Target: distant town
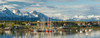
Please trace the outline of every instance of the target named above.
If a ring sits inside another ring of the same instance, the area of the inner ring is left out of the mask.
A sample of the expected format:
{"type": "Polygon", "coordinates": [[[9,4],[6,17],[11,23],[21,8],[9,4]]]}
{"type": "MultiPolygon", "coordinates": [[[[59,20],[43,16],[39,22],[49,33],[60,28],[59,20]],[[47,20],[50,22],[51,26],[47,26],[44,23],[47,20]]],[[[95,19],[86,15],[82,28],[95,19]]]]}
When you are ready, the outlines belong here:
{"type": "Polygon", "coordinates": [[[27,29],[29,30],[34,29],[42,29],[40,28],[47,29],[51,29],[49,28],[58,30],[61,29],[69,29],[70,28],[71,29],[75,28],[73,29],[77,29],[81,27],[81,28],[84,27],[82,28],[89,27],[97,27],[95,28],[100,27],[100,22],[99,21],[95,22],[90,21],[90,22],[76,21],[55,21],[47,22],[49,21],[45,22],[41,22],[37,21],[38,22],[25,21],[0,21],[0,29],[3,30],[13,30],[24,29],[22,30],[27,29]]]}

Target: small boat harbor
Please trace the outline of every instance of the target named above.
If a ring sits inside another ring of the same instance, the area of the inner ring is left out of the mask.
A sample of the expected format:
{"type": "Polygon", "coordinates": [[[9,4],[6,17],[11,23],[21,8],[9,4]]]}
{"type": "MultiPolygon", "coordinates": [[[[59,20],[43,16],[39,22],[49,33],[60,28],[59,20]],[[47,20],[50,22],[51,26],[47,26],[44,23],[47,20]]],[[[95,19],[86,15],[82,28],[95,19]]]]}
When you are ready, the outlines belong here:
{"type": "Polygon", "coordinates": [[[83,37],[84,38],[89,37],[87,38],[92,38],[96,37],[95,34],[99,34],[100,30],[99,23],[97,22],[55,22],[51,21],[53,22],[5,22],[7,23],[2,22],[0,25],[0,38],[7,38],[8,36],[12,38],[66,38],[64,37],[72,38],[73,37],[78,38],[82,38],[83,37]]]}
{"type": "MultiPolygon", "coordinates": [[[[100,25],[99,27],[99,22],[52,22],[50,21],[46,22],[42,22],[36,21],[38,22],[22,22],[20,23],[24,23],[19,25],[15,24],[14,23],[14,22],[6,22],[6,26],[5,23],[1,23],[0,26],[0,30],[3,31],[7,30],[14,31],[18,30],[19,31],[24,31],[37,32],[58,32],[59,31],[66,32],[70,31],[68,32],[73,31],[71,32],[78,31],[91,31],[88,29],[95,29],[95,28],[99,29],[100,25]],[[7,23],[11,24],[12,25],[8,25],[7,23]]],[[[15,23],[16,23],[17,22],[15,22],[15,23]]]]}

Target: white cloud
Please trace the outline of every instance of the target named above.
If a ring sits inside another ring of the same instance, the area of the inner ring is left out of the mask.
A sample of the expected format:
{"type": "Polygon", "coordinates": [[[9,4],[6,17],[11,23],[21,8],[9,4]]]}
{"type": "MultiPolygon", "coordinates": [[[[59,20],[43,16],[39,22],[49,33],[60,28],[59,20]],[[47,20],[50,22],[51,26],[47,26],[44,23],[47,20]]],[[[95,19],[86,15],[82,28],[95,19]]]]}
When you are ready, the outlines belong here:
{"type": "Polygon", "coordinates": [[[56,13],[52,14],[46,14],[51,17],[54,16],[58,17],[56,16],[62,16],[62,14],[60,13],[56,13]]]}
{"type": "Polygon", "coordinates": [[[33,6],[42,6],[40,4],[36,4],[34,5],[30,5],[33,6]]]}
{"type": "Polygon", "coordinates": [[[36,0],[5,0],[3,1],[10,2],[20,2],[31,3],[43,3],[43,2],[36,0]]]}
{"type": "Polygon", "coordinates": [[[49,1],[60,2],[70,2],[79,1],[77,0],[47,0],[49,1]]]}
{"type": "Polygon", "coordinates": [[[100,0],[93,0],[91,1],[96,1],[100,2],[100,0]]]}
{"type": "Polygon", "coordinates": [[[6,7],[11,9],[14,8],[18,7],[20,5],[14,4],[7,4],[9,5],[4,5],[0,6],[1,8],[6,7]]]}
{"type": "Polygon", "coordinates": [[[2,1],[0,0],[0,4],[6,3],[8,2],[2,1]]]}
{"type": "Polygon", "coordinates": [[[11,8],[15,8],[15,7],[7,5],[3,5],[3,7],[11,8]]]}
{"type": "Polygon", "coordinates": [[[34,1],[30,0],[31,1],[27,0],[7,0],[5,1],[12,2],[14,1],[19,2],[23,2],[32,3],[34,1]]]}

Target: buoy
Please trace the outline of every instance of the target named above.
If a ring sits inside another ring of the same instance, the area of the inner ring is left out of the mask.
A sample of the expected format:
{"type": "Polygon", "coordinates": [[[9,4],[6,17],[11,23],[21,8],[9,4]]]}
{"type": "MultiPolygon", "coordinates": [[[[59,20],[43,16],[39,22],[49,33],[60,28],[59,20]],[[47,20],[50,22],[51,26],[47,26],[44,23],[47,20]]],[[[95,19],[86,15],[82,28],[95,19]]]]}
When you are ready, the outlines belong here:
{"type": "Polygon", "coordinates": [[[30,32],[33,32],[33,30],[30,30],[30,32]]]}
{"type": "Polygon", "coordinates": [[[51,30],[47,30],[44,32],[53,32],[51,30]]]}
{"type": "Polygon", "coordinates": [[[50,29],[49,32],[52,32],[50,29]]]}
{"type": "Polygon", "coordinates": [[[47,32],[48,32],[48,30],[44,31],[47,32]]]}

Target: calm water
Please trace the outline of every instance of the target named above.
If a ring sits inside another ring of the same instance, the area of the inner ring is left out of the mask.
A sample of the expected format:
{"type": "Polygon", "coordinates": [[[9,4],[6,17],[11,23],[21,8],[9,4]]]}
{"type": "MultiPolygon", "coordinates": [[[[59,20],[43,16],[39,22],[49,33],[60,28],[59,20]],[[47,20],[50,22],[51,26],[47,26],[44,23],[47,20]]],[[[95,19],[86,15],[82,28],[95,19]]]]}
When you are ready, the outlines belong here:
{"type": "Polygon", "coordinates": [[[0,38],[100,38],[100,30],[91,30],[87,31],[86,29],[85,31],[79,30],[81,31],[74,30],[77,32],[70,32],[72,31],[68,32],[70,31],[66,32],[60,32],[62,31],[49,33],[43,32],[39,32],[35,33],[26,31],[0,31],[0,38]]]}

